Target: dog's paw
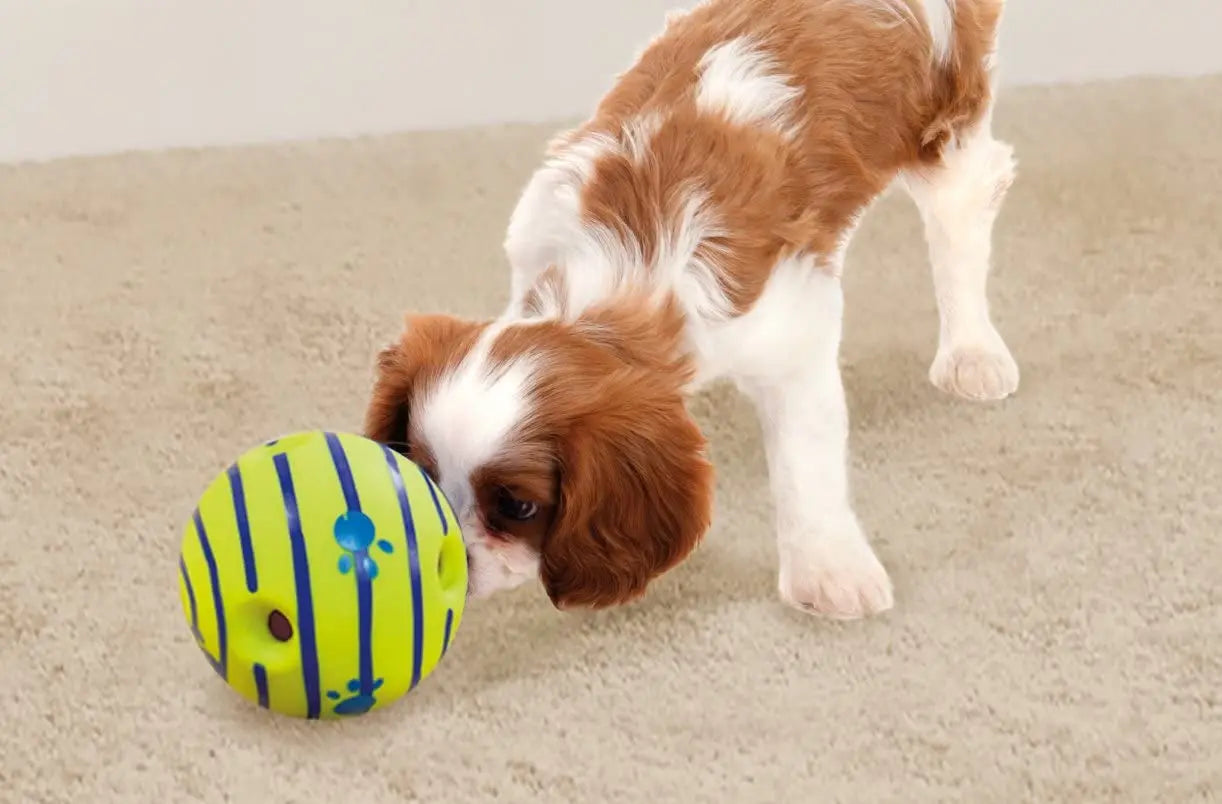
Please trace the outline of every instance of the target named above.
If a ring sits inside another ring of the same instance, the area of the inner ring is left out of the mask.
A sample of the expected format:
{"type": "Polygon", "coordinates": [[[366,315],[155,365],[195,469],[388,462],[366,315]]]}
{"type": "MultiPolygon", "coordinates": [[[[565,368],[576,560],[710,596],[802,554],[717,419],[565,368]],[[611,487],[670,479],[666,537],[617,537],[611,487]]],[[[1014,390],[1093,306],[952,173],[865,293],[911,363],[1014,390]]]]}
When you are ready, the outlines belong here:
{"type": "Polygon", "coordinates": [[[811,536],[782,549],[778,589],[782,600],[787,604],[805,612],[830,619],[851,620],[881,613],[892,608],[894,603],[892,583],[884,567],[859,531],[845,536],[811,536]]]}
{"type": "Polygon", "coordinates": [[[929,378],[933,385],[943,391],[966,399],[978,401],[992,401],[1004,399],[1016,391],[1019,384],[1019,369],[1012,355],[1001,340],[991,347],[975,346],[962,346],[940,350],[930,369],[929,378]]]}

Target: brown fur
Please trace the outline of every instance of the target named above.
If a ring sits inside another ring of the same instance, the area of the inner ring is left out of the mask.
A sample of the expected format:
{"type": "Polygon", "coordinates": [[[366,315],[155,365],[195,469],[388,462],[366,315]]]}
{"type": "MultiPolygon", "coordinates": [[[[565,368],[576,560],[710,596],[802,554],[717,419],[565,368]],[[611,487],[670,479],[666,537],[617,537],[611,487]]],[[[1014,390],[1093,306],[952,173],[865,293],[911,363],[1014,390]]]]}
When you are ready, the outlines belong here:
{"type": "Polygon", "coordinates": [[[727,233],[702,245],[700,254],[721,267],[722,286],[739,312],[747,310],[759,294],[779,256],[799,250],[829,256],[853,221],[901,169],[932,163],[950,138],[978,120],[987,107],[991,89],[985,63],[993,43],[1002,0],[958,0],[952,56],[945,67],[933,68],[927,31],[910,24],[886,24],[884,13],[855,0],[714,0],[675,18],[609,92],[587,124],[557,140],[554,151],[584,134],[601,133],[615,137],[644,116],[655,115],[661,122],[643,161],[618,151],[600,158],[582,196],[584,216],[638,241],[648,262],[657,249],[658,222],[674,221],[689,184],[705,189],[727,233]],[[764,126],[735,124],[723,116],[699,111],[696,102],[700,59],[715,45],[743,35],[755,37],[802,95],[793,105],[798,135],[791,141],[764,126]]]}

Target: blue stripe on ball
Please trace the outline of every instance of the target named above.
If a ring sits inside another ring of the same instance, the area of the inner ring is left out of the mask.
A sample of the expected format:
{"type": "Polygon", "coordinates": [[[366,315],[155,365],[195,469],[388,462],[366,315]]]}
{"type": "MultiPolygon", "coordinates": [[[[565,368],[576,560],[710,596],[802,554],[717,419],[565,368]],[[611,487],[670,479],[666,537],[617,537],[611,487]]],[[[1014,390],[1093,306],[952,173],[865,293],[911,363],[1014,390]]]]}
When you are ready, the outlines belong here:
{"type": "Polygon", "coordinates": [[[318,719],[321,709],[321,701],[319,683],[319,668],[308,560],[300,516],[289,462],[286,453],[279,453],[273,458],[280,485],[290,537],[292,551],[298,616],[298,628],[303,680],[307,704],[307,718],[318,719]]]}
{"type": "Polygon", "coordinates": [[[256,663],[253,666],[253,674],[257,692],[259,706],[263,708],[268,708],[269,704],[269,694],[267,673],[265,668],[262,664],[256,663]]]}
{"type": "Polygon", "coordinates": [[[349,511],[361,511],[361,505],[355,482],[348,459],[338,436],[333,433],[327,432],[325,437],[343,492],[347,506],[349,511]]]}
{"type": "Polygon", "coordinates": [[[227,472],[231,489],[244,566],[246,586],[248,591],[252,593],[256,592],[258,588],[258,581],[247,509],[242,478],[238,465],[235,463],[229,467],[227,472]]]}
{"type": "Polygon", "coordinates": [[[408,562],[412,593],[413,638],[412,645],[412,675],[409,690],[414,689],[420,681],[423,661],[424,617],[423,591],[417,538],[411,506],[396,455],[390,448],[382,446],[392,481],[396,491],[406,536],[408,562]]]}
{"type": "Polygon", "coordinates": [[[422,467],[418,468],[428,488],[437,514],[441,523],[443,535],[448,535],[449,531],[448,524],[448,520],[445,514],[436,490],[431,480],[422,467]]]}
{"type": "Polygon", "coordinates": [[[225,614],[219,579],[218,567],[198,508],[193,512],[193,520],[199,541],[209,572],[218,636],[218,657],[214,658],[204,650],[215,671],[223,678],[228,680],[227,671],[227,632],[225,614]]]}
{"type": "Polygon", "coordinates": [[[444,657],[448,649],[451,640],[454,615],[454,610],[450,607],[447,611],[441,656],[444,657]]]}
{"type": "MultiPolygon", "coordinates": [[[[371,569],[372,563],[366,553],[375,540],[370,533],[369,544],[363,546],[354,558],[358,601],[358,643],[360,692],[366,696],[371,696],[374,690],[374,674],[372,650],[373,602],[371,569]]],[[[359,496],[349,461],[339,437],[333,433],[327,432],[325,437],[349,511],[345,516],[362,515],[359,496]]],[[[367,526],[373,529],[373,523],[366,517],[367,526]]]]}
{"type": "Polygon", "coordinates": [[[197,641],[202,643],[202,636],[199,630],[198,621],[198,612],[197,603],[192,582],[191,581],[183,558],[180,556],[179,564],[181,577],[187,594],[189,605],[191,621],[191,630],[197,641]]]}

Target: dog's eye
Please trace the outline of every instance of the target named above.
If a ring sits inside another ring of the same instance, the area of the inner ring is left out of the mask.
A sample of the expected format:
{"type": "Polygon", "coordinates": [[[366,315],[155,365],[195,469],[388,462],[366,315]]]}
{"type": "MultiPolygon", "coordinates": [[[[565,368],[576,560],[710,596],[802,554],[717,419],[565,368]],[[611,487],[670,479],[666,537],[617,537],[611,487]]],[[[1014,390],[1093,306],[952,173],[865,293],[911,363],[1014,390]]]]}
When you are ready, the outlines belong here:
{"type": "Polygon", "coordinates": [[[518,521],[527,521],[534,518],[538,512],[538,507],[536,503],[515,498],[506,488],[500,488],[497,493],[497,513],[509,520],[518,521]]]}

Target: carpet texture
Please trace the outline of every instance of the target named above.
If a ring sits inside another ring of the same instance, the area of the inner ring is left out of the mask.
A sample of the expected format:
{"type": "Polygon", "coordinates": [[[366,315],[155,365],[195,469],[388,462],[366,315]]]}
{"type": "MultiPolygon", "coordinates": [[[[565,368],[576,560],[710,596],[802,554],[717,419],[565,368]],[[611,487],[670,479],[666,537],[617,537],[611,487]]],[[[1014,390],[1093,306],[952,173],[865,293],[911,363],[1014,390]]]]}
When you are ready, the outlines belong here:
{"type": "Polygon", "coordinates": [[[409,308],[491,315],[503,304],[508,280],[499,245],[511,205],[553,127],[520,127],[258,148],[148,154],[0,168],[0,799],[6,802],[779,801],[1207,801],[1222,795],[1222,205],[1222,78],[1011,91],[1000,100],[997,130],[1017,145],[1021,172],[998,225],[991,295],[998,322],[1024,372],[1017,397],[986,407],[944,398],[925,381],[937,326],[918,218],[904,197],[885,198],[864,226],[850,254],[845,369],[852,414],[852,473],[857,507],[897,585],[897,609],[881,619],[837,626],[784,609],[774,594],[775,553],[760,436],[748,405],[723,386],[694,401],[720,466],[717,524],[698,553],[629,608],[598,614],[558,614],[534,587],[471,607],[446,660],[418,691],[379,715],[333,725],[282,720],[246,704],[215,677],[189,638],[175,586],[179,532],[205,482],[250,444],[297,428],[359,428],[374,355],[409,308]]]}

